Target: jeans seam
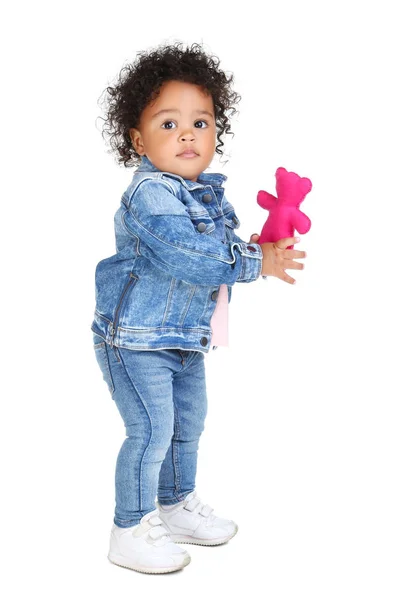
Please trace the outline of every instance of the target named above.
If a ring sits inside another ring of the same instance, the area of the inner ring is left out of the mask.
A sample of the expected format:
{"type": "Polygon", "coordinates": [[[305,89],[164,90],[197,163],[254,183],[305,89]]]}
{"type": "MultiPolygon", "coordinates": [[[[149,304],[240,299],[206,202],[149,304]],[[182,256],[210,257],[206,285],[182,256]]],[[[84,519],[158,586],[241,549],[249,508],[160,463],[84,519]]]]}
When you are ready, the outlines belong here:
{"type": "Polygon", "coordinates": [[[142,484],[143,474],[142,472],[144,459],[146,452],[150,446],[153,434],[153,424],[149,412],[145,403],[144,402],[142,397],[137,388],[134,384],[127,368],[126,367],[121,354],[121,363],[123,366],[127,376],[133,388],[136,392],[139,397],[148,417],[150,426],[150,436],[147,444],[145,448],[140,462],[139,477],[139,491],[138,495],[139,501],[139,511],[141,512],[143,511],[142,504],[142,490],[143,486],[142,484]]]}
{"type": "Polygon", "coordinates": [[[174,432],[171,442],[172,446],[172,456],[174,468],[175,489],[174,492],[176,498],[180,501],[179,496],[180,487],[181,481],[179,469],[179,455],[178,457],[179,451],[179,445],[175,443],[175,436],[178,435],[178,437],[180,432],[179,423],[179,419],[176,411],[174,406],[174,425],[175,423],[174,432]]]}

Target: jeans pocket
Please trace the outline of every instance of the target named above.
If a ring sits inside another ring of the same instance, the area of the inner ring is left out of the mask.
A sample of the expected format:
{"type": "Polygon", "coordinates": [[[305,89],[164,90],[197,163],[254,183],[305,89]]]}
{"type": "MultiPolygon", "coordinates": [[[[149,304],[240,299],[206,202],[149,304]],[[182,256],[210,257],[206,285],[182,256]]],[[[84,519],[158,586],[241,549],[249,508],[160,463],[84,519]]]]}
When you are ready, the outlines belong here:
{"type": "Polygon", "coordinates": [[[97,334],[93,333],[93,345],[97,362],[99,366],[103,376],[103,378],[106,383],[111,394],[113,393],[115,388],[111,372],[110,367],[107,348],[106,343],[102,337],[97,334]]]}

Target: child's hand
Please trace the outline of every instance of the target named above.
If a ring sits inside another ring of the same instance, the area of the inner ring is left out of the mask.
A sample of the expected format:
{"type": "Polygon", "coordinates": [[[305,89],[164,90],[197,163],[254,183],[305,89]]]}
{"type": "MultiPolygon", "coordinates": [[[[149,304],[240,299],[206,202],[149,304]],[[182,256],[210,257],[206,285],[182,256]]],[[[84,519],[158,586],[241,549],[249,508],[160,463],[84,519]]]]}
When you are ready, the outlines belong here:
{"type": "Polygon", "coordinates": [[[249,243],[257,243],[260,236],[259,234],[252,234],[249,243]]]}
{"type": "MultiPolygon", "coordinates": [[[[292,260],[295,258],[305,258],[307,254],[303,251],[291,250],[286,250],[287,246],[293,245],[301,240],[296,237],[283,238],[274,243],[266,243],[260,244],[263,254],[261,275],[269,275],[277,277],[282,280],[289,283],[294,284],[295,280],[285,273],[285,269],[296,269],[300,270],[304,269],[304,264],[292,260]]],[[[257,243],[254,237],[258,234],[252,234],[251,239],[252,243],[257,243]]]]}

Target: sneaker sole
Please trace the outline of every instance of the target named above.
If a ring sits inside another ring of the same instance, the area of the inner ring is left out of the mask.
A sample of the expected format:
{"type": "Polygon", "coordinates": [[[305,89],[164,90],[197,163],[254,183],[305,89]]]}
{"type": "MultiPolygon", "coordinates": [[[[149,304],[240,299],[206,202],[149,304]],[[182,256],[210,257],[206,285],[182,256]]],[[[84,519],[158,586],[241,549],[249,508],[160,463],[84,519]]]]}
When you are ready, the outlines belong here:
{"type": "Polygon", "coordinates": [[[165,567],[141,567],[133,565],[126,557],[119,555],[109,554],[108,557],[109,561],[115,565],[119,566],[140,572],[145,573],[155,574],[159,573],[159,574],[172,572],[183,569],[186,566],[191,562],[191,558],[188,554],[184,559],[183,563],[180,565],[165,567]]]}
{"type": "Polygon", "coordinates": [[[190,544],[208,546],[220,545],[225,543],[234,537],[239,529],[236,529],[231,535],[223,538],[210,539],[206,539],[194,538],[191,536],[176,534],[169,533],[171,540],[175,543],[190,544]]]}

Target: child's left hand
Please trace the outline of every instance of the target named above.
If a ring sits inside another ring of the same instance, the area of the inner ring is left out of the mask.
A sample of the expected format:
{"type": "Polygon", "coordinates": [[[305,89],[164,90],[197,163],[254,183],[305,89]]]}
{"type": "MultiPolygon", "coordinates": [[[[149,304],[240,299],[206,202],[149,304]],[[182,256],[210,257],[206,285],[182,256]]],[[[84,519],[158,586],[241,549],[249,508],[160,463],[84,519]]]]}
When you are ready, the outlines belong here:
{"type": "Polygon", "coordinates": [[[252,234],[249,243],[257,243],[259,238],[260,238],[260,235],[258,234],[252,234]]]}

